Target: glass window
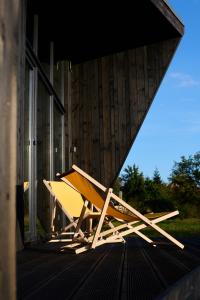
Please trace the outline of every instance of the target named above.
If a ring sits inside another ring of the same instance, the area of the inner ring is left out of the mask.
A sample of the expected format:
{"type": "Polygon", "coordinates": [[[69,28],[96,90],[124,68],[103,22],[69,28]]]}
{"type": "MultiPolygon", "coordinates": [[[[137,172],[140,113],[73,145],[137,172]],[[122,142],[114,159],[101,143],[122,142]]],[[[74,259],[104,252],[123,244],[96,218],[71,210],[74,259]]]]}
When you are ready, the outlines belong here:
{"type": "Polygon", "coordinates": [[[38,16],[33,13],[32,7],[29,2],[27,9],[27,39],[30,45],[26,50],[27,59],[33,67],[26,66],[25,91],[24,124],[24,181],[29,183],[29,190],[25,195],[25,215],[27,226],[29,230],[31,239],[34,240],[41,229],[42,234],[44,233],[41,227],[47,232],[49,232],[51,226],[52,200],[48,191],[43,184],[43,179],[50,180],[57,173],[62,171],[62,151],[63,117],[58,105],[53,101],[53,97],[62,99],[63,80],[62,82],[63,70],[63,66],[61,62],[57,63],[53,62],[53,56],[55,56],[54,47],[54,43],[47,39],[44,40],[44,33],[40,28],[41,21],[38,16]],[[52,69],[50,66],[52,63],[52,69]],[[47,78],[43,74],[45,73],[47,78]]]}
{"type": "Polygon", "coordinates": [[[54,80],[53,85],[54,83],[54,88],[59,98],[61,99],[62,97],[61,88],[62,90],[62,79],[61,75],[62,77],[61,66],[61,62],[58,62],[54,67],[54,80]]]}
{"type": "Polygon", "coordinates": [[[62,120],[63,116],[62,115],[58,110],[57,106],[54,103],[54,172],[55,174],[60,173],[62,173],[62,120]]]}
{"type": "Polygon", "coordinates": [[[50,197],[49,193],[45,187],[44,189],[43,179],[49,180],[50,176],[50,96],[43,82],[39,78],[38,83],[38,89],[37,112],[37,199],[38,217],[41,224],[44,229],[48,232],[50,225],[50,197]]]}
{"type": "Polygon", "coordinates": [[[26,61],[25,70],[25,85],[24,106],[24,222],[25,228],[24,226],[25,234],[25,239],[29,238],[28,237],[29,227],[29,191],[28,193],[29,185],[29,166],[30,146],[29,125],[29,120],[30,114],[29,110],[30,106],[29,98],[30,90],[30,74],[31,70],[27,62],[26,61]]]}
{"type": "MultiPolygon", "coordinates": [[[[40,47],[40,43],[39,43],[38,50],[38,56],[40,60],[42,66],[43,72],[44,70],[45,74],[50,81],[50,43],[47,43],[42,46],[42,48],[40,47]]],[[[39,42],[40,42],[40,30],[39,32],[39,42]]]]}

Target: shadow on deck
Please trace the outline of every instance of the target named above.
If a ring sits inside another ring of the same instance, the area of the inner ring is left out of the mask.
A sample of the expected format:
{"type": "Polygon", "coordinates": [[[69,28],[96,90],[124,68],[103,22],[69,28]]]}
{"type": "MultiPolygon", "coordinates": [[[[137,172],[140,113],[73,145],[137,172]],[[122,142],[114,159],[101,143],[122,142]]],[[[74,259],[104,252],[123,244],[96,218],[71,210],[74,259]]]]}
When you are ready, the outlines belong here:
{"type": "Polygon", "coordinates": [[[180,250],[176,247],[168,243],[160,242],[157,247],[153,247],[137,238],[128,238],[126,244],[108,244],[91,251],[78,255],[70,253],[58,253],[56,246],[52,244],[51,248],[43,245],[27,249],[18,254],[17,260],[18,264],[18,299],[50,300],[53,299],[96,299],[154,299],[186,274],[200,265],[200,238],[181,239],[186,246],[184,250],[180,250]]]}

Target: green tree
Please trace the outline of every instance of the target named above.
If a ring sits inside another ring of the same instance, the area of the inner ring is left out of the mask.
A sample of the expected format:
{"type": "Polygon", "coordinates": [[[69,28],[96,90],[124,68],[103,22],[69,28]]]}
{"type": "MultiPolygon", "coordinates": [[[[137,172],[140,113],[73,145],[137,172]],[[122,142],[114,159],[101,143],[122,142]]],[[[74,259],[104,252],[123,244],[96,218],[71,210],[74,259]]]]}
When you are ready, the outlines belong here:
{"type": "Polygon", "coordinates": [[[153,177],[153,182],[156,184],[162,184],[162,180],[160,174],[160,173],[157,168],[154,170],[153,177]]]}
{"type": "Polygon", "coordinates": [[[174,164],[170,178],[169,178],[171,182],[176,181],[176,178],[184,177],[185,179],[186,180],[192,182],[198,187],[200,187],[200,152],[198,152],[193,156],[190,155],[187,159],[184,155],[183,157],[182,155],[181,160],[180,162],[175,162],[174,164]]]}
{"type": "Polygon", "coordinates": [[[146,194],[145,199],[145,203],[146,211],[151,212],[156,212],[169,211],[174,210],[174,206],[171,195],[171,192],[169,188],[166,184],[161,181],[158,170],[156,172],[156,177],[154,172],[153,180],[147,177],[145,180],[145,192],[146,194]]]}
{"type": "Polygon", "coordinates": [[[118,176],[113,185],[113,192],[117,195],[119,195],[119,193],[121,189],[122,183],[121,182],[121,178],[119,177],[118,176]]]}
{"type": "Polygon", "coordinates": [[[131,166],[127,166],[124,171],[121,177],[122,181],[123,189],[123,196],[125,200],[135,207],[135,208],[141,210],[139,211],[144,211],[145,190],[144,185],[144,178],[143,173],[139,171],[139,168],[135,165],[131,166]]]}
{"type": "Polygon", "coordinates": [[[200,207],[200,152],[198,152],[192,156],[191,155],[187,158],[184,156],[182,156],[180,162],[175,162],[172,171],[171,175],[169,179],[172,192],[174,200],[182,213],[182,215],[186,217],[193,216],[198,216],[200,207]]]}

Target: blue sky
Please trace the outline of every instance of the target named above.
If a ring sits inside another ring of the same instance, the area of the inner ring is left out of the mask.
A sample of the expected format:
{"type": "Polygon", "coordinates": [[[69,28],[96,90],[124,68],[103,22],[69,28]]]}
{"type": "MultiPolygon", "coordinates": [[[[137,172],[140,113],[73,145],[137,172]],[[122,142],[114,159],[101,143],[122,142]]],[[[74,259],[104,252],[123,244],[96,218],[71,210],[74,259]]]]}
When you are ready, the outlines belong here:
{"type": "Polygon", "coordinates": [[[179,161],[182,155],[188,156],[195,153],[200,150],[200,0],[168,0],[170,5],[183,22],[185,26],[185,33],[168,70],[163,80],[152,105],[140,130],[133,146],[130,151],[122,170],[128,165],[136,164],[145,176],[152,177],[155,167],[159,170],[163,180],[166,182],[175,161],[179,161]]]}

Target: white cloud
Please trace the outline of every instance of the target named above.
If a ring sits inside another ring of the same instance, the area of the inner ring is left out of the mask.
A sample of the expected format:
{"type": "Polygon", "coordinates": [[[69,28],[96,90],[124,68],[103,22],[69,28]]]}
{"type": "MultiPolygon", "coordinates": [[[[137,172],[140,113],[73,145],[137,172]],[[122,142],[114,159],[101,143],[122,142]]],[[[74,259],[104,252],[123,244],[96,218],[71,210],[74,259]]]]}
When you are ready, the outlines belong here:
{"type": "Polygon", "coordinates": [[[179,72],[174,72],[169,74],[170,77],[177,81],[179,87],[189,87],[200,86],[200,81],[198,80],[193,79],[191,75],[179,72]]]}

